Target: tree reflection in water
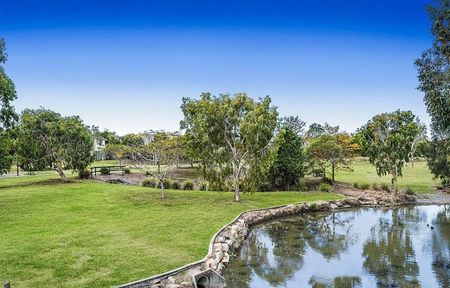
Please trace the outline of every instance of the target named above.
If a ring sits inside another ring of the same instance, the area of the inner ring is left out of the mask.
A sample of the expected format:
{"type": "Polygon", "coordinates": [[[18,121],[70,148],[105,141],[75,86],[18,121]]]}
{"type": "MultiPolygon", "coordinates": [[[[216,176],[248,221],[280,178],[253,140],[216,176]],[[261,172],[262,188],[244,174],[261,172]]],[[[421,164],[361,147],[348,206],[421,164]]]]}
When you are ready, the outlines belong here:
{"type": "Polygon", "coordinates": [[[271,222],[256,226],[252,229],[237,258],[233,258],[224,273],[228,288],[300,287],[335,288],[380,287],[450,287],[450,207],[436,206],[401,207],[394,209],[362,209],[332,213],[313,213],[271,222]]]}
{"type": "Polygon", "coordinates": [[[362,287],[362,282],[360,277],[347,277],[343,276],[345,277],[336,277],[330,281],[325,280],[327,279],[323,279],[311,278],[309,281],[309,285],[313,288],[331,288],[335,287],[344,288],[357,288],[362,287]]]}
{"type": "Polygon", "coordinates": [[[328,214],[317,213],[303,217],[296,217],[268,224],[253,230],[241,249],[240,255],[236,260],[236,265],[226,271],[226,277],[228,281],[228,287],[247,287],[253,271],[254,273],[274,286],[279,286],[284,284],[295,275],[296,271],[300,270],[303,264],[303,257],[307,244],[326,258],[338,257],[348,246],[350,239],[349,233],[353,216],[336,213],[328,214]]]}
{"type": "Polygon", "coordinates": [[[371,228],[371,236],[368,241],[364,244],[363,251],[364,262],[363,265],[366,270],[374,275],[377,279],[379,287],[420,287],[417,278],[419,272],[419,268],[415,259],[415,255],[411,237],[410,226],[404,224],[408,220],[419,218],[417,209],[393,209],[387,213],[392,213],[392,217],[381,217],[376,225],[371,228]]]}
{"type": "Polygon", "coordinates": [[[450,235],[450,206],[444,206],[444,209],[437,213],[437,216],[435,220],[432,224],[436,228],[434,233],[432,235],[432,252],[433,258],[432,269],[435,274],[438,281],[441,287],[450,287],[450,241],[449,243],[450,235]]]}

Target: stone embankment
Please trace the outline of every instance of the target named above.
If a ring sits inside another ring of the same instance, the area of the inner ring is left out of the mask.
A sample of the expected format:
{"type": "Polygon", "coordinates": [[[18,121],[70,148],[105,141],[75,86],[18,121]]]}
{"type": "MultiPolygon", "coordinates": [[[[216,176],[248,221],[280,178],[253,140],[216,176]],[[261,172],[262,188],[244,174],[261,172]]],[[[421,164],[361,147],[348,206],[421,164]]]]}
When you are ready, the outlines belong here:
{"type": "Polygon", "coordinates": [[[328,211],[365,206],[371,207],[401,205],[415,202],[416,198],[411,195],[404,194],[386,193],[378,191],[363,191],[354,189],[347,186],[337,185],[335,191],[347,196],[344,200],[336,201],[292,204],[284,206],[245,212],[240,215],[232,222],[224,227],[212,238],[207,256],[202,260],[164,274],[120,286],[124,288],[140,288],[144,287],[157,288],[190,288],[194,287],[191,276],[208,269],[212,269],[221,275],[230,260],[230,256],[239,249],[247,235],[251,226],[256,224],[276,218],[296,215],[306,213],[320,211],[328,211]]]}

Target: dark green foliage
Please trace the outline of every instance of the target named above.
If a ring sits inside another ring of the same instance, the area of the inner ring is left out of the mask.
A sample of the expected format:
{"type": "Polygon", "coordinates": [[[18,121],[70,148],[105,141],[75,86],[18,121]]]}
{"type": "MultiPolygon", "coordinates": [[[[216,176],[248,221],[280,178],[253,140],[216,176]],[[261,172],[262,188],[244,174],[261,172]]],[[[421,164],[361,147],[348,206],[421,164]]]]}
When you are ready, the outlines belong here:
{"type": "Polygon", "coordinates": [[[0,175],[8,172],[12,164],[13,160],[12,151],[13,153],[13,142],[12,135],[9,130],[13,127],[18,118],[18,117],[11,103],[17,98],[17,95],[13,81],[7,76],[3,66],[7,59],[5,39],[0,38],[0,175]]]}
{"type": "Polygon", "coordinates": [[[412,155],[413,145],[421,132],[423,126],[415,115],[410,111],[402,111],[398,110],[394,112],[376,115],[365,125],[360,130],[360,138],[361,144],[370,162],[374,165],[379,176],[391,174],[392,178],[392,189],[397,192],[397,179],[402,176],[404,164],[410,161],[412,155]]]}
{"type": "Polygon", "coordinates": [[[363,190],[368,190],[370,188],[370,184],[368,183],[363,183],[359,185],[359,188],[363,190]]]}
{"type": "Polygon", "coordinates": [[[199,190],[202,191],[207,191],[208,189],[208,183],[205,181],[201,181],[199,185],[199,190]]]}
{"type": "Polygon", "coordinates": [[[131,170],[129,168],[125,168],[124,171],[125,174],[131,174],[131,170]]]}
{"type": "Polygon", "coordinates": [[[183,186],[183,190],[192,190],[194,189],[194,185],[192,181],[190,180],[188,180],[184,182],[183,186]]]}
{"type": "Polygon", "coordinates": [[[93,160],[93,141],[89,130],[78,116],[73,116],[63,117],[58,113],[42,108],[34,110],[30,109],[23,110],[21,117],[17,142],[17,152],[23,169],[34,171],[49,168],[56,170],[63,180],[65,178],[64,169],[70,169],[74,171],[80,171],[85,169],[93,160]]]}
{"type": "Polygon", "coordinates": [[[14,108],[11,103],[13,101],[17,98],[17,93],[13,81],[7,76],[3,66],[7,59],[5,39],[0,38],[0,130],[4,130],[12,127],[14,123],[18,120],[18,117],[14,110],[14,108]]]}
{"type": "Polygon", "coordinates": [[[108,175],[110,174],[110,170],[108,168],[104,167],[103,166],[100,170],[100,174],[103,175],[108,175]]]}
{"type": "Polygon", "coordinates": [[[78,177],[81,179],[89,179],[91,177],[91,173],[90,170],[86,169],[82,170],[81,169],[78,173],[78,177]]]}
{"type": "Polygon", "coordinates": [[[441,140],[433,139],[430,144],[430,148],[427,161],[429,168],[436,178],[439,178],[444,186],[450,185],[450,139],[445,139],[441,140]]]}
{"type": "Polygon", "coordinates": [[[358,182],[353,182],[353,187],[357,189],[360,189],[359,184],[358,182]]]}
{"type": "Polygon", "coordinates": [[[413,189],[413,188],[408,186],[405,191],[406,194],[411,195],[416,195],[416,194],[413,189]]]}
{"type": "Polygon", "coordinates": [[[381,189],[382,190],[388,192],[392,191],[391,190],[388,184],[387,183],[383,183],[380,185],[381,189]]]}
{"type": "Polygon", "coordinates": [[[155,188],[157,188],[159,185],[159,180],[153,177],[151,177],[143,180],[141,185],[144,187],[155,188]]]}
{"type": "Polygon", "coordinates": [[[173,186],[172,182],[173,183],[170,179],[166,178],[162,181],[162,182],[164,186],[164,188],[165,188],[169,189],[173,187],[173,186]]]}
{"type": "Polygon", "coordinates": [[[295,188],[300,178],[304,176],[304,164],[303,141],[299,136],[290,129],[282,129],[278,137],[277,149],[274,160],[269,169],[269,180],[275,189],[287,191],[295,188]]]}
{"type": "Polygon", "coordinates": [[[172,188],[173,190],[177,190],[180,189],[180,185],[175,179],[172,183],[172,188]]]}
{"type": "Polygon", "coordinates": [[[319,187],[319,191],[324,192],[330,192],[332,190],[332,186],[330,184],[326,183],[321,183],[319,187]]]}

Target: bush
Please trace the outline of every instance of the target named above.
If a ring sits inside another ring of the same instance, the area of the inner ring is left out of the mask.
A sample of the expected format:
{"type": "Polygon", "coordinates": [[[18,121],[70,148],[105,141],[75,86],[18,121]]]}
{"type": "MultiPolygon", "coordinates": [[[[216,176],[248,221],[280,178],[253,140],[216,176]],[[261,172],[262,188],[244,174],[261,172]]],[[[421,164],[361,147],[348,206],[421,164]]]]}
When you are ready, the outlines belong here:
{"type": "Polygon", "coordinates": [[[80,170],[78,174],[79,178],[82,179],[87,179],[91,177],[91,174],[89,170],[85,169],[84,170],[80,170]]]}
{"type": "Polygon", "coordinates": [[[159,180],[153,177],[151,177],[143,180],[141,185],[144,187],[155,188],[157,188],[159,185],[159,180]]]}
{"type": "Polygon", "coordinates": [[[321,183],[325,183],[331,185],[333,185],[333,182],[331,178],[326,177],[322,179],[321,182],[321,183]]]}
{"type": "Polygon", "coordinates": [[[376,191],[381,191],[382,190],[380,185],[377,183],[373,183],[372,185],[372,189],[376,191]]]}
{"type": "Polygon", "coordinates": [[[370,188],[370,184],[368,183],[363,183],[359,185],[360,189],[364,190],[368,190],[370,188]]]}
{"type": "Polygon", "coordinates": [[[186,190],[192,190],[194,189],[194,185],[192,181],[188,180],[185,183],[184,181],[183,189],[186,190]]]}
{"type": "Polygon", "coordinates": [[[131,174],[131,170],[129,168],[125,168],[124,171],[125,174],[131,174]]]}
{"type": "Polygon", "coordinates": [[[207,191],[208,189],[208,183],[204,181],[202,181],[199,186],[199,190],[202,191],[207,191]]]}
{"type": "Polygon", "coordinates": [[[176,190],[181,188],[180,187],[180,186],[178,182],[174,180],[172,183],[172,189],[176,190]]]}
{"type": "Polygon", "coordinates": [[[411,195],[416,195],[416,194],[412,188],[413,187],[410,187],[408,186],[405,191],[406,194],[411,195]]]}
{"type": "Polygon", "coordinates": [[[387,183],[383,183],[379,186],[381,186],[381,190],[388,192],[390,192],[390,188],[388,184],[387,183]]]}
{"type": "Polygon", "coordinates": [[[165,189],[170,189],[172,186],[172,181],[170,179],[166,178],[163,180],[163,185],[165,189]]]}
{"type": "Polygon", "coordinates": [[[100,174],[103,175],[109,175],[110,173],[109,169],[105,167],[102,167],[100,170],[100,174]]]}
{"type": "Polygon", "coordinates": [[[332,190],[332,186],[330,184],[326,183],[321,183],[319,187],[319,191],[324,192],[330,192],[332,190]]]}
{"type": "Polygon", "coordinates": [[[297,185],[297,190],[300,191],[308,191],[308,187],[304,181],[299,181],[299,183],[297,185]]]}
{"type": "Polygon", "coordinates": [[[360,189],[359,183],[358,182],[354,182],[353,185],[354,188],[359,189],[360,189]]]}
{"type": "Polygon", "coordinates": [[[149,171],[145,171],[145,175],[147,176],[151,176],[151,173],[149,171]]]}

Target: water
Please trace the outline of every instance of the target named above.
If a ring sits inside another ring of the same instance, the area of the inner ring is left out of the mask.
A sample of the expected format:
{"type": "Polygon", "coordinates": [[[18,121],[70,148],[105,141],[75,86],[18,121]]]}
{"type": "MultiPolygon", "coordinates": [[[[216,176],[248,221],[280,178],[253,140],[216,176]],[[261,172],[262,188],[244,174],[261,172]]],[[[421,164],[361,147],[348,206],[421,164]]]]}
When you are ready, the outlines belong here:
{"type": "Polygon", "coordinates": [[[353,287],[450,287],[450,206],[417,206],[392,209],[363,209],[330,213],[316,213],[287,218],[255,226],[241,248],[237,257],[233,257],[225,272],[227,288],[299,287],[313,287],[317,288],[340,287],[348,288],[353,287]]]}

